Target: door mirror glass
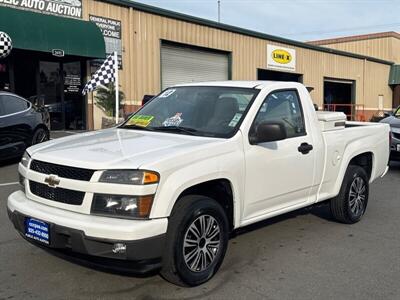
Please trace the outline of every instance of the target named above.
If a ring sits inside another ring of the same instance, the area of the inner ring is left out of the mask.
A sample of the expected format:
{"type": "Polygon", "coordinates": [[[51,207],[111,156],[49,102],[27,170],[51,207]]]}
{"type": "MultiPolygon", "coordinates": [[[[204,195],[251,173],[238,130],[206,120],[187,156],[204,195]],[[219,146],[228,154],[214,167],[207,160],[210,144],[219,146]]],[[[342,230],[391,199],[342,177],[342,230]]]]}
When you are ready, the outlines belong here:
{"type": "Polygon", "coordinates": [[[250,144],[258,144],[268,142],[283,140],[287,138],[287,134],[285,126],[282,122],[269,122],[265,121],[260,123],[253,128],[249,138],[250,144]]]}

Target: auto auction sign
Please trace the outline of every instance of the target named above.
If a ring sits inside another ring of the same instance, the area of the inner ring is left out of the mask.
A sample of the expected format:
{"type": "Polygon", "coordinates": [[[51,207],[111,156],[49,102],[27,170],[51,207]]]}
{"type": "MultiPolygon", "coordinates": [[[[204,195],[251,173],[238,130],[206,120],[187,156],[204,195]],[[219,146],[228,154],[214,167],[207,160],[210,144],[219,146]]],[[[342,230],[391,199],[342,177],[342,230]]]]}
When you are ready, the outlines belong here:
{"type": "Polygon", "coordinates": [[[82,18],[82,0],[0,0],[0,6],[6,6],[28,10],[50,14],[57,15],[74,18],[82,18]]]}

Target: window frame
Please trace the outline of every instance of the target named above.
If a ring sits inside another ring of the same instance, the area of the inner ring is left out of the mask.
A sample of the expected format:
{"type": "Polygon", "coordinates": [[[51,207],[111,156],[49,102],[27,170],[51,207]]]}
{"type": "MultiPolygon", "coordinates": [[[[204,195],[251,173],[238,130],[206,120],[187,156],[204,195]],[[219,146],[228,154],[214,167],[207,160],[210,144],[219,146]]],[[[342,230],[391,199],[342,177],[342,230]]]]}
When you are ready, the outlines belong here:
{"type": "Polygon", "coordinates": [[[0,93],[0,97],[3,96],[12,98],[16,98],[28,103],[28,107],[25,110],[19,111],[9,114],[6,113],[5,108],[4,103],[3,104],[0,100],[0,105],[2,109],[2,113],[3,111],[5,113],[4,115],[0,115],[0,118],[3,118],[13,116],[19,114],[24,113],[28,111],[32,108],[32,103],[21,97],[17,95],[5,93],[1,94],[0,93]]]}
{"type": "MultiPolygon", "coordinates": [[[[295,135],[295,136],[288,137],[284,140],[289,139],[296,138],[304,136],[307,136],[307,126],[306,121],[304,116],[304,112],[301,100],[300,95],[297,88],[287,88],[289,89],[283,88],[285,89],[277,89],[270,92],[266,95],[256,113],[251,124],[248,134],[248,138],[250,138],[250,136],[254,129],[256,119],[261,110],[263,105],[266,101],[269,96],[275,93],[282,92],[295,92],[296,95],[298,99],[299,107],[302,119],[304,126],[304,132],[300,134],[295,135]]],[[[278,142],[276,141],[270,141],[273,142],[278,142]]]]}

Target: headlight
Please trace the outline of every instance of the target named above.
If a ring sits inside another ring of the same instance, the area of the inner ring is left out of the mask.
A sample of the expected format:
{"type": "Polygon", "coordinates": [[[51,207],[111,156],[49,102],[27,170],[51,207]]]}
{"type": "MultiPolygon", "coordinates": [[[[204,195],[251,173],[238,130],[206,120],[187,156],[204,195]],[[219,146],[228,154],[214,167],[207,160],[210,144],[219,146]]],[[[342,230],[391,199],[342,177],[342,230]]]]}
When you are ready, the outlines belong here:
{"type": "Polygon", "coordinates": [[[29,162],[31,158],[30,158],[29,154],[25,151],[21,159],[21,163],[24,167],[28,168],[29,162]]]}
{"type": "Polygon", "coordinates": [[[128,184],[139,185],[157,183],[159,180],[159,176],[156,172],[137,170],[108,170],[103,172],[99,180],[101,182],[111,183],[124,184],[128,184]]]}
{"type": "Polygon", "coordinates": [[[129,218],[146,218],[149,216],[152,205],[153,199],[153,195],[141,196],[119,195],[98,194],[94,194],[91,209],[92,214],[112,216],[118,217],[129,218]]]}

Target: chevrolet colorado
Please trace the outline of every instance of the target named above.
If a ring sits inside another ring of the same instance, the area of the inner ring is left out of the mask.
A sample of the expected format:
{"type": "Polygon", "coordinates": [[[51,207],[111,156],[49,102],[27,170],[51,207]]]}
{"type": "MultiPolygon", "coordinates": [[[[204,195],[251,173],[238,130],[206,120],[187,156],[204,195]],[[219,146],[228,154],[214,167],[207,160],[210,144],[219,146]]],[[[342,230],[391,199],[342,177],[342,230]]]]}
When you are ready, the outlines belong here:
{"type": "Polygon", "coordinates": [[[328,200],[334,218],[340,222],[351,224],[359,221],[366,212],[370,183],[386,173],[389,155],[389,128],[387,124],[347,122],[344,114],[336,112],[316,112],[309,94],[304,86],[298,83],[258,81],[229,81],[181,85],[168,88],[115,128],[80,134],[50,141],[28,148],[18,167],[22,189],[11,194],[7,203],[9,217],[18,232],[32,243],[69,252],[98,257],[105,261],[132,263],[137,273],[160,269],[162,277],[174,283],[185,286],[196,286],[208,280],[216,273],[222,262],[227,249],[229,233],[241,227],[323,201],[328,200]]]}

